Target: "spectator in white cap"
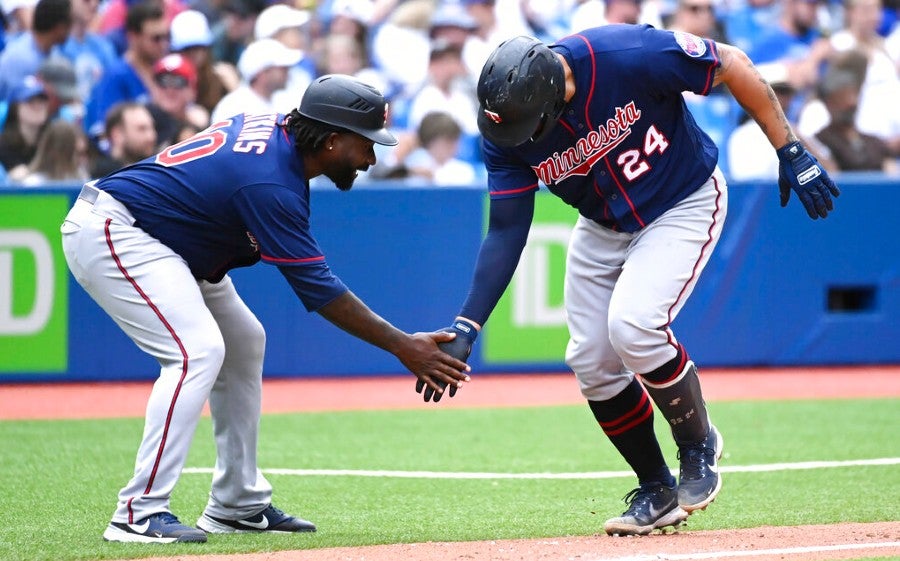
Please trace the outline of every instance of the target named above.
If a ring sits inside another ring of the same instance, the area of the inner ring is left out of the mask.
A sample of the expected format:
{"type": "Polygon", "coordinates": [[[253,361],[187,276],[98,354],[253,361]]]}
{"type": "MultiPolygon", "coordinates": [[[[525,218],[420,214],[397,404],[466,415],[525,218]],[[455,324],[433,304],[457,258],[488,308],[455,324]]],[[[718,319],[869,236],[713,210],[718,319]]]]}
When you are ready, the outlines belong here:
{"type": "Polygon", "coordinates": [[[195,10],[185,10],[174,17],[170,26],[171,40],[170,48],[172,52],[180,54],[189,59],[197,73],[197,85],[196,100],[197,104],[211,112],[227,92],[237,87],[239,80],[238,71],[229,63],[214,63],[211,52],[213,37],[207,18],[202,12],[195,10]]]}
{"type": "Polygon", "coordinates": [[[273,93],[284,88],[287,82],[288,70],[299,62],[302,55],[301,51],[288,48],[277,40],[269,38],[255,41],[244,50],[238,62],[238,67],[242,80],[241,85],[224,97],[212,112],[211,121],[216,122],[240,113],[252,114],[267,113],[278,111],[285,112],[297,106],[301,95],[295,95],[289,107],[279,107],[274,104],[273,93]]]}
{"type": "Polygon", "coordinates": [[[316,76],[316,66],[314,58],[310,56],[308,30],[311,15],[308,11],[296,9],[286,4],[276,3],[268,7],[259,14],[255,24],[255,40],[274,39],[286,47],[300,52],[301,56],[298,62],[289,69],[287,79],[282,89],[273,95],[273,104],[284,111],[288,111],[296,106],[308,86],[316,76]]]}

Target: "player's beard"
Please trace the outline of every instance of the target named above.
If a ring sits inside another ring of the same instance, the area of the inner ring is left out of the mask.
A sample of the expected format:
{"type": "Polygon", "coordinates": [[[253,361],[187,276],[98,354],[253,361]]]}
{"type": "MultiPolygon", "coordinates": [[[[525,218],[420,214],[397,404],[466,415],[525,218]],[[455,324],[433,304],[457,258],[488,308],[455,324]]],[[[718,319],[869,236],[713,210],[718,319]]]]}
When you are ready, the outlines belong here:
{"type": "Polygon", "coordinates": [[[350,191],[357,176],[357,170],[352,168],[348,168],[329,175],[328,176],[340,191],[350,191]]]}

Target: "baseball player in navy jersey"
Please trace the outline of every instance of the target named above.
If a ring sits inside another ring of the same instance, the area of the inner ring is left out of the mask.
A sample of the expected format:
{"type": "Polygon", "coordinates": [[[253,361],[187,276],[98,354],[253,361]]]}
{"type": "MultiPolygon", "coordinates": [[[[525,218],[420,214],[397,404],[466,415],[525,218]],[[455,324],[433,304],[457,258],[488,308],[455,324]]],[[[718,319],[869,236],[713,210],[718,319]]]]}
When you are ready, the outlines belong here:
{"type": "MultiPolygon", "coordinates": [[[[637,475],[639,486],[626,495],[627,511],[605,523],[607,534],[642,534],[682,523],[693,511],[706,508],[716,497],[722,484],[717,463],[722,453],[723,439],[709,419],[696,367],[670,327],[692,291],[721,234],[727,208],[727,185],[717,166],[718,149],[695,123],[682,98],[684,90],[703,95],[723,83],[763,130],[779,156],[781,205],[785,206],[794,190],[812,219],[827,217],[839,192],[825,171],[797,140],[768,84],[739,49],[681,32],[662,31],[646,25],[609,25],[576,33],[549,46],[525,36],[503,42],[486,61],[478,82],[479,113],[490,196],[489,228],[478,255],[472,286],[457,319],[446,330],[457,333],[456,340],[441,344],[456,357],[465,361],[478,334],[511,279],[528,236],[539,183],[580,213],[568,247],[564,295],[570,339],[565,356],[600,427],[637,475]],[[670,425],[681,465],[677,482],[668,468],[653,429],[653,402],[670,425]]],[[[426,401],[442,396],[420,383],[426,401]]]]}
{"type": "Polygon", "coordinates": [[[237,293],[227,271],[261,261],[278,267],[308,311],[315,311],[350,334],[392,353],[432,392],[467,381],[468,365],[440,351],[437,345],[454,339],[450,332],[405,334],[370,310],[332,272],[310,229],[310,179],[324,174],[341,190],[350,190],[357,173],[376,163],[373,144],[395,145],[398,141],[384,128],[387,106],[379,91],[347,76],[331,75],[315,80],[291,114],[238,115],[224,120],[157,155],[85,186],[62,226],[64,251],[70,270],[81,285],[139,347],[158,360],[162,368],[150,396],[133,477],[119,493],[118,507],[102,537],[113,542],[205,542],[207,533],[316,531],[313,523],[285,513],[271,504],[272,488],[256,465],[265,334],[262,326],[237,293]],[[195,528],[182,524],[170,510],[169,499],[183,468],[205,401],[211,409],[217,456],[208,503],[195,528]]]}

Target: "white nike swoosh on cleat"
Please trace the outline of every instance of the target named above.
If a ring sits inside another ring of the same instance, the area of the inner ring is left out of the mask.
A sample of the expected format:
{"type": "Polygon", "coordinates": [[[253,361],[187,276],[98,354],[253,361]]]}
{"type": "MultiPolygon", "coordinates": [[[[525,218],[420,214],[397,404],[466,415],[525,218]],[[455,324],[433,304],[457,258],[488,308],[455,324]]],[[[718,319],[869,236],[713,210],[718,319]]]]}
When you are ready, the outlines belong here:
{"type": "Polygon", "coordinates": [[[248,520],[244,520],[240,521],[241,524],[255,528],[261,530],[263,530],[269,527],[269,522],[266,516],[263,514],[261,522],[253,522],[248,520]]]}
{"type": "Polygon", "coordinates": [[[128,524],[128,528],[132,531],[139,534],[145,534],[149,527],[150,523],[149,519],[140,525],[136,524],[128,524]]]}

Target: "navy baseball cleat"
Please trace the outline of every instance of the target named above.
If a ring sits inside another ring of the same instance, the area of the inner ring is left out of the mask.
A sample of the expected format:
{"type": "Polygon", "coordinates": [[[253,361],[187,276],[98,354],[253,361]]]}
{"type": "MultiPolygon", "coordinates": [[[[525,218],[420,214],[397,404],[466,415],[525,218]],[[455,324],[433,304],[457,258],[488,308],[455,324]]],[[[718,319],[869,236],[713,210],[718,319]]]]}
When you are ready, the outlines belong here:
{"type": "Polygon", "coordinates": [[[607,534],[623,536],[632,535],[648,535],[655,529],[661,529],[669,526],[676,527],[688,517],[688,513],[679,507],[676,488],[653,482],[644,484],[628,493],[623,499],[630,506],[620,517],[612,518],[606,521],[604,528],[607,534]]]}
{"type": "Polygon", "coordinates": [[[722,480],[719,474],[718,461],[722,456],[723,446],[722,437],[711,423],[708,435],[700,442],[688,445],[679,445],[678,456],[680,463],[680,469],[678,489],[678,502],[682,509],[690,513],[696,510],[705,509],[716,497],[722,485],[722,480]]]}
{"type": "Polygon", "coordinates": [[[136,523],[127,523],[111,522],[103,534],[105,541],[118,542],[156,543],[195,542],[201,543],[207,541],[206,533],[198,529],[181,524],[176,516],[168,512],[161,512],[149,516],[136,523]]]}
{"type": "Polygon", "coordinates": [[[270,504],[262,511],[253,516],[239,520],[231,520],[212,516],[206,512],[197,520],[197,527],[208,533],[234,533],[267,532],[283,533],[298,532],[316,532],[316,526],[311,522],[287,514],[270,504]]]}

